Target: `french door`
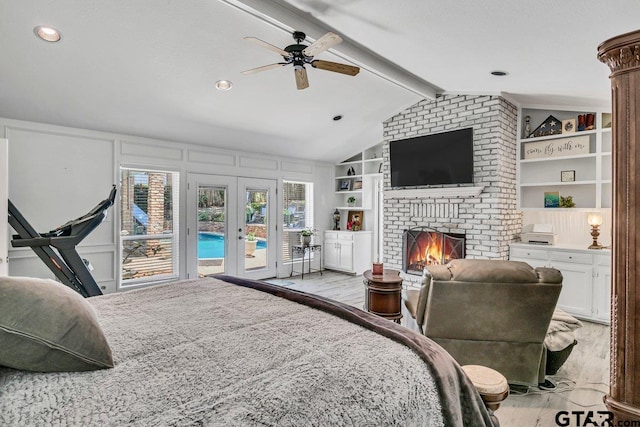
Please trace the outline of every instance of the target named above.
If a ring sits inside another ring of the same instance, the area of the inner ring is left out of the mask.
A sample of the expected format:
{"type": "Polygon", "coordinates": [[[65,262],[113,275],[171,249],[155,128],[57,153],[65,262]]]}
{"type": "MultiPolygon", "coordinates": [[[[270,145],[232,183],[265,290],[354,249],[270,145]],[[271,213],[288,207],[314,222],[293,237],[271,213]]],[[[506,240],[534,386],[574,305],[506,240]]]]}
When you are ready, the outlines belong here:
{"type": "Polygon", "coordinates": [[[187,253],[188,275],[192,278],[218,273],[222,273],[256,279],[270,278],[276,275],[277,244],[276,227],[277,215],[276,180],[200,174],[188,174],[187,211],[188,220],[187,253]]]}

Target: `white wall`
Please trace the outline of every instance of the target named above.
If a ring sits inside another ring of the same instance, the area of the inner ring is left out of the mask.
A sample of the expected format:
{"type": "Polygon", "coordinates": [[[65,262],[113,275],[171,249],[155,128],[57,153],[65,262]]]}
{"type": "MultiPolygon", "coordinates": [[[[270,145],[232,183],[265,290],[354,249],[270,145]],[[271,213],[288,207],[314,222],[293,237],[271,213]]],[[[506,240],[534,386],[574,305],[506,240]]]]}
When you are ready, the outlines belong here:
{"type": "Polygon", "coordinates": [[[6,276],[8,273],[7,259],[8,261],[8,216],[7,212],[8,206],[8,141],[5,139],[0,139],[0,276],[6,276]]]}
{"type": "Polygon", "coordinates": [[[611,238],[612,226],[612,212],[610,208],[589,210],[581,209],[560,209],[556,212],[555,209],[548,209],[544,210],[540,209],[523,211],[523,225],[532,224],[551,224],[555,233],[557,234],[557,244],[582,245],[585,249],[592,243],[591,228],[587,222],[587,217],[589,212],[599,212],[602,216],[603,222],[599,229],[600,235],[597,241],[604,246],[609,246],[612,242],[611,238]]]}
{"type": "MultiPolygon", "coordinates": [[[[318,229],[328,228],[333,207],[332,193],[333,165],[318,163],[307,160],[277,158],[272,156],[219,149],[178,142],[151,139],[0,118],[0,137],[8,138],[11,142],[9,149],[9,198],[36,230],[42,232],[50,230],[67,221],[81,216],[107,196],[112,184],[119,184],[119,166],[172,170],[180,172],[180,234],[186,236],[186,179],[189,172],[209,174],[277,179],[279,189],[285,179],[313,182],[316,196],[314,215],[318,229]]],[[[106,220],[79,245],[78,250],[81,256],[90,260],[94,267],[93,276],[105,292],[117,291],[119,276],[118,264],[119,202],[115,206],[110,209],[106,220]]],[[[8,273],[13,276],[54,277],[29,248],[9,249],[10,264],[8,273]]],[[[181,278],[186,275],[186,239],[180,239],[180,266],[181,278]]],[[[282,203],[279,199],[278,212],[282,212],[282,203]]],[[[283,268],[279,258],[279,269],[283,268]]]]}

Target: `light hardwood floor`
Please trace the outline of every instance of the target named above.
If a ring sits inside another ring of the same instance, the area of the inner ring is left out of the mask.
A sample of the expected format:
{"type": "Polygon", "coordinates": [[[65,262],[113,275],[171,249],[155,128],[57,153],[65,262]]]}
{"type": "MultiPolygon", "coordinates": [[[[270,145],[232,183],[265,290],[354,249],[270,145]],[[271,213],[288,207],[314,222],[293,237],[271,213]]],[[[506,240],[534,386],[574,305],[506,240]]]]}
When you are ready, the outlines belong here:
{"type": "MultiPolygon", "coordinates": [[[[595,411],[606,411],[602,398],[608,392],[609,370],[609,326],[583,321],[583,327],[575,331],[578,342],[565,364],[560,368],[556,375],[547,377],[558,384],[554,391],[544,391],[537,388],[530,388],[526,394],[512,393],[496,412],[502,427],[544,427],[562,425],[556,422],[556,415],[561,411],[593,411],[593,419],[599,423],[605,418],[595,411]]],[[[325,270],[322,276],[318,273],[306,274],[303,281],[298,275],[290,278],[268,280],[270,282],[311,293],[318,294],[363,309],[364,299],[364,289],[361,276],[348,275],[325,270]]],[[[566,425],[578,425],[574,414],[571,423],[566,425]]],[[[584,422],[585,414],[580,419],[584,422]]],[[[561,418],[562,423],[566,418],[561,418]]]]}

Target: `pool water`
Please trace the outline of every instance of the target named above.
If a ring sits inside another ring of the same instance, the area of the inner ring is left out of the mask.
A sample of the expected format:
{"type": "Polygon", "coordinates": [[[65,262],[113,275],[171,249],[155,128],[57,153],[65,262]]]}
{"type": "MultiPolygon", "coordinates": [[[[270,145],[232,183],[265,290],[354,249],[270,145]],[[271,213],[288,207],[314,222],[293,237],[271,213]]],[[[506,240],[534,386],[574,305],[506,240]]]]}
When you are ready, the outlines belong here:
{"type": "MultiPolygon", "coordinates": [[[[198,259],[224,258],[224,235],[201,232],[198,235],[198,259]]],[[[258,239],[256,249],[265,249],[267,246],[266,241],[258,239]]]]}

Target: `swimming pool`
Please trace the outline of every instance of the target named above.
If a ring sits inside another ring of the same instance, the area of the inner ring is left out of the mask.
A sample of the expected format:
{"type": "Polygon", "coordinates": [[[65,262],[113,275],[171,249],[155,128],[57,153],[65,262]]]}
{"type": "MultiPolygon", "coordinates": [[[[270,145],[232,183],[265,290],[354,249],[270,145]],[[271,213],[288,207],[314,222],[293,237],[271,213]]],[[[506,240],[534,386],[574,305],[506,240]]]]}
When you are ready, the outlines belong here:
{"type": "MultiPolygon", "coordinates": [[[[202,232],[198,232],[198,259],[224,258],[224,235],[202,232]]],[[[267,246],[266,241],[258,239],[257,242],[256,249],[265,249],[267,246]]]]}

